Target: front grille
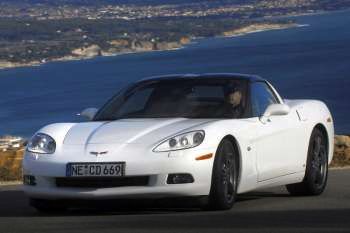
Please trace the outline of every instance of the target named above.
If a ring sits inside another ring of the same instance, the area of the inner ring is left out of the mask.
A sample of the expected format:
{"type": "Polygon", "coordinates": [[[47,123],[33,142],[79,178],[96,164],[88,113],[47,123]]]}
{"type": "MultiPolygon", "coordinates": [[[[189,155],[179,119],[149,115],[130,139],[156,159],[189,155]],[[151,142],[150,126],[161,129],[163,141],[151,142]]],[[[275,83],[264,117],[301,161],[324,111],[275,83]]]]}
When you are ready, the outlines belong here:
{"type": "Polygon", "coordinates": [[[56,178],[56,186],[59,187],[64,187],[85,188],[110,188],[114,187],[137,186],[144,186],[148,185],[149,181],[149,176],[135,176],[131,177],[72,177],[56,178]]]}

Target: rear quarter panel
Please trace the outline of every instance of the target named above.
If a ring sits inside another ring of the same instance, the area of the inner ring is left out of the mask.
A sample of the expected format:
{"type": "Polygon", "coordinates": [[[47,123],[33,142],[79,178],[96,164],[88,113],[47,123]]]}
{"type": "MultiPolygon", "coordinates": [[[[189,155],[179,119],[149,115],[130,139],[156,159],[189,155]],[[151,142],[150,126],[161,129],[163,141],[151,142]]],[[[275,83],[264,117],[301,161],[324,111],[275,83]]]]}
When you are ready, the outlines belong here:
{"type": "MultiPolygon", "coordinates": [[[[299,117],[299,119],[303,127],[302,128],[304,132],[306,141],[308,146],[311,134],[313,130],[316,126],[323,126],[326,131],[328,140],[328,153],[329,163],[331,163],[333,157],[334,143],[334,124],[333,119],[331,113],[325,103],[321,101],[315,100],[285,100],[285,103],[291,107],[291,111],[296,111],[299,117]]],[[[305,159],[306,162],[306,156],[305,159]]]]}

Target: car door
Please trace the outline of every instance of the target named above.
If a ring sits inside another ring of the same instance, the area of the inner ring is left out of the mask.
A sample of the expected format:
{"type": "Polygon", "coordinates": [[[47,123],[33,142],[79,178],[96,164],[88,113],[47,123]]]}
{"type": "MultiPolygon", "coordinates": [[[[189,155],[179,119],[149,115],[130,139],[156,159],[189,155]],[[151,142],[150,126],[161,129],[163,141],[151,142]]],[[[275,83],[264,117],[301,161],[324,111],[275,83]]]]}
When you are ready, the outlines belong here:
{"type": "Polygon", "coordinates": [[[253,82],[251,85],[251,96],[252,114],[260,119],[260,121],[257,126],[257,136],[256,140],[257,154],[257,159],[258,181],[264,181],[293,173],[297,162],[293,152],[295,148],[296,143],[290,136],[294,130],[295,124],[297,120],[297,115],[293,113],[289,113],[288,115],[275,116],[271,116],[265,119],[261,118],[267,108],[271,104],[279,104],[280,100],[279,99],[269,85],[265,82],[253,82]]]}

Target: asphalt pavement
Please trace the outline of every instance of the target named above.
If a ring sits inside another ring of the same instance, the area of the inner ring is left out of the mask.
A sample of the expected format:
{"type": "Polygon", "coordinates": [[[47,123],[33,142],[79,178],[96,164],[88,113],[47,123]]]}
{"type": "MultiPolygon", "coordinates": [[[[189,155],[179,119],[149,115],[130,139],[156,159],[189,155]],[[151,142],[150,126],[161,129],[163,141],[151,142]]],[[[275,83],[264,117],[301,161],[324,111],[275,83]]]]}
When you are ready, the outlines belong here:
{"type": "Polygon", "coordinates": [[[241,195],[232,210],[224,211],[202,211],[196,208],[183,206],[179,207],[159,206],[155,207],[150,204],[137,208],[133,207],[121,210],[117,208],[105,209],[92,209],[76,210],[54,215],[42,215],[27,205],[27,199],[18,185],[10,186],[0,186],[0,233],[38,233],[42,232],[53,233],[67,233],[76,232],[86,233],[133,232],[137,233],[144,232],[166,232],[177,233],[196,232],[200,233],[211,232],[270,232],[350,232],[350,170],[331,170],[329,176],[328,187],[321,196],[313,197],[290,197],[284,187],[262,190],[241,195]]]}

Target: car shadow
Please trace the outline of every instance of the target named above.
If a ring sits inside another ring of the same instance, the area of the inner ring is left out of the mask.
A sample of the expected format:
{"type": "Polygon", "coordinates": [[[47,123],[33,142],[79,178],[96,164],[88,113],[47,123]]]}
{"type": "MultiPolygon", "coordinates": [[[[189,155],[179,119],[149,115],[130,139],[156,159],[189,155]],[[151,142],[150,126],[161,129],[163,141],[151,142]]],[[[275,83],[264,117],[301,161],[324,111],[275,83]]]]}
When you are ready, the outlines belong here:
{"type": "MultiPolygon", "coordinates": [[[[316,209],[312,207],[308,208],[302,203],[298,204],[299,209],[284,209],[272,207],[266,210],[266,200],[249,202],[245,201],[253,199],[269,199],[270,203],[276,202],[275,198],[286,199],[289,195],[270,192],[257,192],[240,195],[237,204],[230,211],[202,211],[198,208],[188,207],[154,207],[152,203],[143,203],[143,206],[136,206],[136,202],[129,203],[128,208],[117,209],[109,207],[75,209],[64,213],[46,214],[41,214],[28,206],[26,198],[22,191],[0,191],[0,232],[4,229],[11,229],[11,232],[59,232],[63,229],[67,232],[105,232],[115,232],[119,229],[129,230],[125,232],[140,232],[146,229],[150,232],[185,232],[190,229],[200,232],[237,232],[241,232],[242,228],[246,232],[254,231],[259,232],[277,232],[272,230],[289,229],[293,232],[336,232],[349,232],[350,226],[348,219],[350,215],[350,209],[345,208],[341,209],[316,209]]],[[[281,201],[282,205],[287,202],[281,201]]]]}
{"type": "MultiPolygon", "coordinates": [[[[145,199],[135,199],[96,201],[80,201],[72,200],[71,204],[74,207],[69,210],[62,212],[56,212],[48,214],[44,214],[36,211],[34,208],[30,207],[28,199],[22,191],[17,188],[10,187],[9,189],[5,188],[0,189],[0,217],[17,217],[40,216],[75,216],[108,215],[144,215],[151,214],[184,213],[190,213],[203,211],[198,200],[190,198],[178,198],[153,200],[145,199]]],[[[290,196],[288,194],[271,192],[253,192],[237,196],[237,203],[264,198],[271,197],[285,198],[290,196]]]]}
{"type": "Polygon", "coordinates": [[[240,202],[254,200],[265,198],[282,198],[291,197],[290,194],[286,193],[271,192],[263,191],[259,191],[257,192],[251,192],[239,195],[238,194],[237,201],[238,202],[240,202]]]}

